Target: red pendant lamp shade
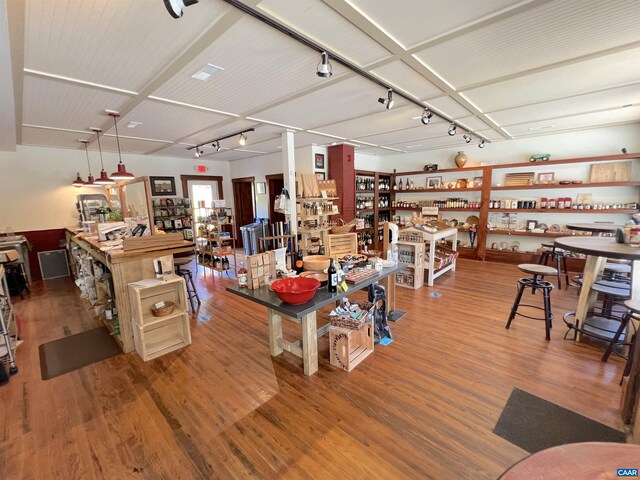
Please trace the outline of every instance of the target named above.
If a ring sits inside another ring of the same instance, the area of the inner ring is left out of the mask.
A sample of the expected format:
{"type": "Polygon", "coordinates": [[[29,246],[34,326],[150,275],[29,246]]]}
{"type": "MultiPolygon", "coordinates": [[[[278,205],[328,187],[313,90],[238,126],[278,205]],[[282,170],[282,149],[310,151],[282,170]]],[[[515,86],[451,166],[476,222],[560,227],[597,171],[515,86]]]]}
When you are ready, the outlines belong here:
{"type": "Polygon", "coordinates": [[[77,187],[82,187],[84,184],[85,183],[81,177],[79,172],[77,172],[77,176],[75,180],[72,182],[72,186],[77,187]]]}
{"type": "Polygon", "coordinates": [[[115,180],[126,180],[131,179],[136,177],[133,174],[127,171],[124,163],[122,162],[117,125],[117,119],[120,115],[116,112],[106,111],[114,120],[114,124],[115,130],[118,149],[119,158],[119,162],[117,166],[117,171],[111,174],[111,178],[115,180]]]}
{"type": "Polygon", "coordinates": [[[87,183],[86,181],[84,185],[86,187],[100,187],[100,185],[96,183],[94,178],[93,175],[90,174],[88,177],[87,183]]]}

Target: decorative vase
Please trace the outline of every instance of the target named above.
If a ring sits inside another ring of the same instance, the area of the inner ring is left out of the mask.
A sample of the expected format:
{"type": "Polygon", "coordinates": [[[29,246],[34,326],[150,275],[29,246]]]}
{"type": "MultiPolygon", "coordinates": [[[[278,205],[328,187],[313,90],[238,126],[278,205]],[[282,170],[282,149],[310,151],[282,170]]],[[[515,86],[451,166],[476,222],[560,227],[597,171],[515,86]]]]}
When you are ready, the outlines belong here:
{"type": "Polygon", "coordinates": [[[457,167],[460,168],[464,167],[467,161],[467,157],[464,152],[460,151],[459,151],[455,157],[455,162],[457,167]]]}

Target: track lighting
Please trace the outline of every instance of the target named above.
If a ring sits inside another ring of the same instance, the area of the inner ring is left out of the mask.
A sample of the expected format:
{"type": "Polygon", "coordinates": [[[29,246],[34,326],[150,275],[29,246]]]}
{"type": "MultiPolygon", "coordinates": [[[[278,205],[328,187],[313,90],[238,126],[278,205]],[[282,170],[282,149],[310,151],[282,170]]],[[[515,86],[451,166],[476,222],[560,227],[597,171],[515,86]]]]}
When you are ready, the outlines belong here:
{"type": "Polygon", "coordinates": [[[321,52],[321,59],[317,66],[317,75],[320,77],[327,78],[332,76],[332,67],[327,52],[321,52]]]}
{"type": "Polygon", "coordinates": [[[219,141],[215,142],[214,141],[211,145],[214,149],[215,147],[216,152],[220,152],[221,151],[221,147],[219,141]]]}
{"type": "Polygon", "coordinates": [[[243,133],[241,133],[239,137],[238,143],[242,146],[245,146],[247,142],[247,138],[245,134],[243,133]]]}
{"type": "Polygon", "coordinates": [[[172,17],[177,19],[182,17],[183,13],[183,9],[188,6],[195,4],[199,2],[199,0],[164,0],[164,4],[167,10],[172,17]]]}
{"type": "Polygon", "coordinates": [[[463,138],[467,144],[471,142],[472,138],[472,136],[468,133],[463,135],[463,138]]]}
{"type": "Polygon", "coordinates": [[[485,144],[485,140],[483,138],[480,143],[478,145],[479,148],[484,148],[485,144]]]}
{"type": "Polygon", "coordinates": [[[386,105],[386,109],[390,110],[393,106],[394,104],[393,95],[393,91],[392,89],[388,89],[388,91],[387,98],[379,97],[378,102],[384,105],[386,105]]]}
{"type": "Polygon", "coordinates": [[[209,144],[218,152],[222,150],[219,141],[235,137],[239,135],[238,141],[241,146],[246,145],[247,141],[247,137],[246,133],[249,132],[255,131],[255,128],[249,128],[247,129],[241,130],[221,137],[205,141],[199,144],[188,147],[187,150],[195,149],[194,157],[197,158],[205,153],[198,148],[209,144]]]}
{"type": "Polygon", "coordinates": [[[448,133],[450,136],[454,136],[456,134],[457,126],[454,122],[452,122],[450,127],[448,131],[448,133]]]}
{"type": "Polygon", "coordinates": [[[421,119],[422,124],[427,125],[430,121],[433,116],[433,113],[428,109],[430,108],[425,108],[422,114],[420,119],[421,119]]]}
{"type": "Polygon", "coordinates": [[[101,171],[100,176],[96,181],[95,179],[95,184],[100,185],[110,185],[115,184],[115,181],[108,177],[107,173],[104,169],[103,160],[100,141],[99,136],[102,130],[94,127],[90,129],[96,133],[99,150],[101,165],[101,171]]]}
{"type": "Polygon", "coordinates": [[[194,154],[194,158],[198,158],[205,153],[201,150],[197,148],[196,148],[196,150],[194,154]]]}

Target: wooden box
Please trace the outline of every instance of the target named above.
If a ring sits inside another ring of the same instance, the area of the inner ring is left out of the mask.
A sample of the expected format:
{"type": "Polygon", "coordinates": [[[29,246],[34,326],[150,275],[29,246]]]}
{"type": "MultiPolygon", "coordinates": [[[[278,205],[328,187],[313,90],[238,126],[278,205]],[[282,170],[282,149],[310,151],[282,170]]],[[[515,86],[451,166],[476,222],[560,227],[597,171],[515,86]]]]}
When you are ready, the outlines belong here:
{"type": "Polygon", "coordinates": [[[357,242],[357,233],[348,233],[346,234],[329,234],[328,236],[327,255],[333,258],[337,257],[341,257],[348,254],[352,254],[354,255],[358,253],[357,242]]]}
{"type": "Polygon", "coordinates": [[[189,323],[189,316],[185,311],[178,314],[174,314],[164,317],[158,317],[155,323],[142,326],[136,323],[133,324],[134,341],[135,347],[137,352],[144,361],[148,361],[191,344],[191,339],[189,323]]]}
{"type": "Polygon", "coordinates": [[[626,182],[630,180],[631,176],[631,162],[616,162],[614,163],[609,162],[605,163],[594,164],[591,166],[590,183],[626,182]]]}
{"type": "Polygon", "coordinates": [[[373,352],[374,348],[374,338],[373,323],[369,322],[360,329],[355,330],[333,326],[329,327],[330,364],[348,372],[352,371],[355,367],[373,352]]]}
{"type": "Polygon", "coordinates": [[[260,253],[246,257],[246,261],[248,276],[248,289],[256,289],[267,285],[266,275],[267,275],[272,279],[276,279],[276,266],[275,251],[267,251],[269,252],[260,253]]]}

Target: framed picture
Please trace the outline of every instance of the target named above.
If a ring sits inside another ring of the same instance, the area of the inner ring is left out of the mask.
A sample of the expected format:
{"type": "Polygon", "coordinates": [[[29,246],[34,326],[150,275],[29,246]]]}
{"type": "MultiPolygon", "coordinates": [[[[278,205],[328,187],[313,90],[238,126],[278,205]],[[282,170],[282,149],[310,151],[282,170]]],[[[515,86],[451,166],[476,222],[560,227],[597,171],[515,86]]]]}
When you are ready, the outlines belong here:
{"type": "Polygon", "coordinates": [[[257,182],[256,185],[256,193],[259,194],[266,194],[266,182],[257,182]]]}
{"type": "Polygon", "coordinates": [[[151,192],[153,196],[171,196],[176,195],[175,181],[174,177],[149,177],[150,183],[151,192]]]}
{"type": "Polygon", "coordinates": [[[538,221],[536,220],[528,220],[527,223],[527,230],[530,231],[531,231],[537,228],[538,224],[538,221]]]}
{"type": "Polygon", "coordinates": [[[324,170],[325,168],[325,158],[324,154],[317,153],[316,155],[315,153],[315,169],[324,170]]]}
{"type": "Polygon", "coordinates": [[[325,173],[323,172],[316,172],[315,175],[318,180],[325,180],[325,173]]]}
{"type": "Polygon", "coordinates": [[[428,177],[427,180],[426,188],[429,189],[433,189],[442,188],[442,177],[428,177]]]}
{"type": "Polygon", "coordinates": [[[545,173],[540,173],[539,172],[537,181],[540,183],[550,183],[554,181],[554,172],[547,172],[545,173]]]}

